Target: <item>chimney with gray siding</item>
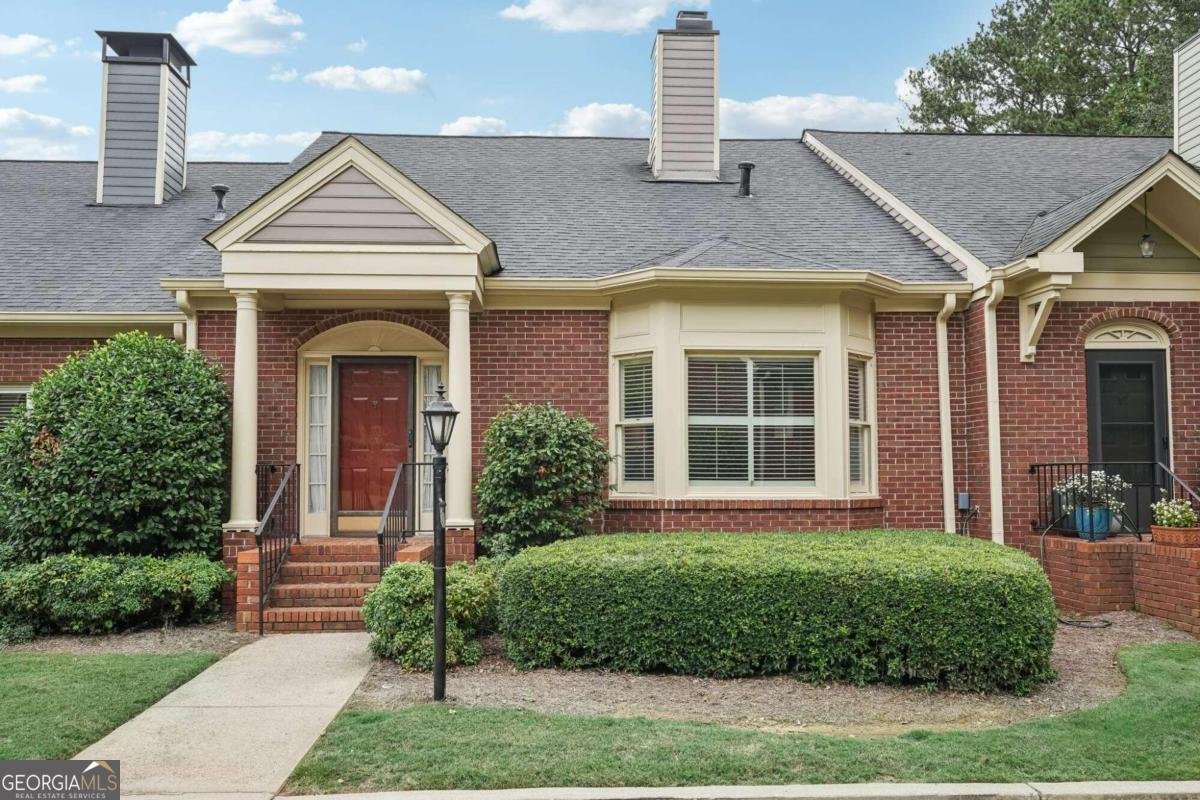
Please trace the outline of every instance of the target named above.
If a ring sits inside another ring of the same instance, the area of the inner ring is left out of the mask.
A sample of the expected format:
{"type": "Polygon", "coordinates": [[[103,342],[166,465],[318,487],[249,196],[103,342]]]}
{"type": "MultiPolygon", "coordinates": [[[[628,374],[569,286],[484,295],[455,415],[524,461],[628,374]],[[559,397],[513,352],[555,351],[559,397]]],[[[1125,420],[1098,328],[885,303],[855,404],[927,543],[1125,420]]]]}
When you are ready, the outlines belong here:
{"type": "Polygon", "coordinates": [[[691,181],[716,181],[719,175],[718,54],[719,32],[715,30],[705,11],[680,11],[677,15],[675,28],[658,30],[652,53],[653,75],[652,116],[648,163],[655,178],[662,180],[691,181]]]}
{"type": "Polygon", "coordinates": [[[97,31],[102,41],[102,82],[99,156],[97,166],[96,203],[108,205],[159,205],[182,191],[186,184],[186,159],[187,101],[193,60],[171,34],[97,31]]]}
{"type": "Polygon", "coordinates": [[[1174,53],[1174,137],[1173,150],[1193,165],[1200,167],[1200,34],[1196,34],[1181,45],[1174,53]]]}

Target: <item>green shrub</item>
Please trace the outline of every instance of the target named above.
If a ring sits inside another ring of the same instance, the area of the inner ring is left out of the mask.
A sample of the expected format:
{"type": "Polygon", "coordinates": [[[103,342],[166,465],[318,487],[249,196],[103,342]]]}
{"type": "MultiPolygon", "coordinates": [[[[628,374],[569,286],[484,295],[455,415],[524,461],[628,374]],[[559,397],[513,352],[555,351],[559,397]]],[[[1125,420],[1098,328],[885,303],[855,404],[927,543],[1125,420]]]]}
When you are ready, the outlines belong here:
{"type": "Polygon", "coordinates": [[[585,418],[570,416],[551,405],[510,405],[494,418],[484,436],[484,464],[476,489],[482,526],[481,546],[492,555],[508,556],[529,545],[544,544],[586,532],[592,519],[605,508],[603,493],[606,488],[609,457],[605,443],[598,437],[595,425],[585,418]]]}
{"type": "Polygon", "coordinates": [[[805,680],[927,684],[963,690],[1006,690],[1022,693],[1054,676],[1049,662],[1057,618],[1049,583],[1036,562],[1019,551],[997,544],[932,532],[868,531],[824,534],[664,534],[593,536],[526,550],[507,563],[500,580],[499,617],[510,657],[520,666],[596,667],[632,671],[660,671],[720,677],[789,672],[805,680]]]}
{"type": "MultiPolygon", "coordinates": [[[[367,595],[363,609],[365,627],[373,635],[369,646],[376,655],[394,660],[406,669],[431,670],[433,663],[433,570],[429,563],[400,562],[388,568],[377,587],[367,595]]],[[[454,564],[447,569],[446,659],[448,666],[478,663],[483,652],[475,636],[493,629],[497,594],[497,571],[495,563],[483,559],[478,565],[454,564]]]]}
{"type": "Polygon", "coordinates": [[[137,332],[121,334],[87,352],[73,356],[32,387],[30,408],[19,411],[0,433],[0,536],[20,560],[29,562],[57,553],[173,555],[192,551],[216,555],[226,491],[227,390],[216,368],[174,341],[137,332]]]}
{"type": "Polygon", "coordinates": [[[167,559],[141,556],[113,556],[91,557],[63,554],[0,572],[0,627],[44,633],[99,634],[130,627],[138,623],[182,624],[210,619],[219,611],[221,587],[232,578],[225,566],[194,554],[167,559]]]}

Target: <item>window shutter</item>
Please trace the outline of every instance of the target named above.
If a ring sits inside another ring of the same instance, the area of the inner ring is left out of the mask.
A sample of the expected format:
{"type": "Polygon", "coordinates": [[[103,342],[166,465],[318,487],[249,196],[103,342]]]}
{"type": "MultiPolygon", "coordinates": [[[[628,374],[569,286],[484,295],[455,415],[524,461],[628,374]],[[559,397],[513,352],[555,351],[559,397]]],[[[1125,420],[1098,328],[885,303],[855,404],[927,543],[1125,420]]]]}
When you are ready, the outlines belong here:
{"type": "Polygon", "coordinates": [[[4,392],[0,394],[0,422],[8,419],[19,409],[27,404],[28,398],[28,393],[24,392],[4,392]]]}

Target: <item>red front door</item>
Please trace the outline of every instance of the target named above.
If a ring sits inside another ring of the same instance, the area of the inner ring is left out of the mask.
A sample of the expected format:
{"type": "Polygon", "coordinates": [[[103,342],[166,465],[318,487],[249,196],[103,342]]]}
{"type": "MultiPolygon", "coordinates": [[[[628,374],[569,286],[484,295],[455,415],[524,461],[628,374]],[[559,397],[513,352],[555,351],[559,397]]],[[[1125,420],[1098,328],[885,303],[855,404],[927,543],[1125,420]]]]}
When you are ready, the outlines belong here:
{"type": "Polygon", "coordinates": [[[406,360],[386,361],[346,361],[338,362],[338,515],[383,511],[396,466],[408,460],[411,428],[412,363],[406,360]]]}

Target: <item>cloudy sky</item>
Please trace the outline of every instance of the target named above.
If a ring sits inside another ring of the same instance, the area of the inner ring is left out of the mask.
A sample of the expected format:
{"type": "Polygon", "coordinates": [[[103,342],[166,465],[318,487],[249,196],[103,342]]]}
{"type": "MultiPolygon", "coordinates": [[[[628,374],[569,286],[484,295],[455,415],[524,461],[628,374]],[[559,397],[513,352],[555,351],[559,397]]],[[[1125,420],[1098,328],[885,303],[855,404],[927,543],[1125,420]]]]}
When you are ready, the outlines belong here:
{"type": "Polygon", "coordinates": [[[288,160],[321,130],[492,135],[513,134],[642,136],[647,132],[650,83],[648,53],[654,28],[668,27],[677,8],[707,8],[721,31],[721,124],[723,137],[797,137],[805,127],[876,130],[895,129],[902,114],[896,83],[908,67],[920,65],[929,53],[963,40],[987,14],[992,0],[720,0],[680,3],[669,0],[125,0],[114,2],[45,0],[11,5],[0,18],[0,158],[95,158],[99,103],[99,29],[174,32],[200,65],[192,73],[190,159],[288,160]]]}

